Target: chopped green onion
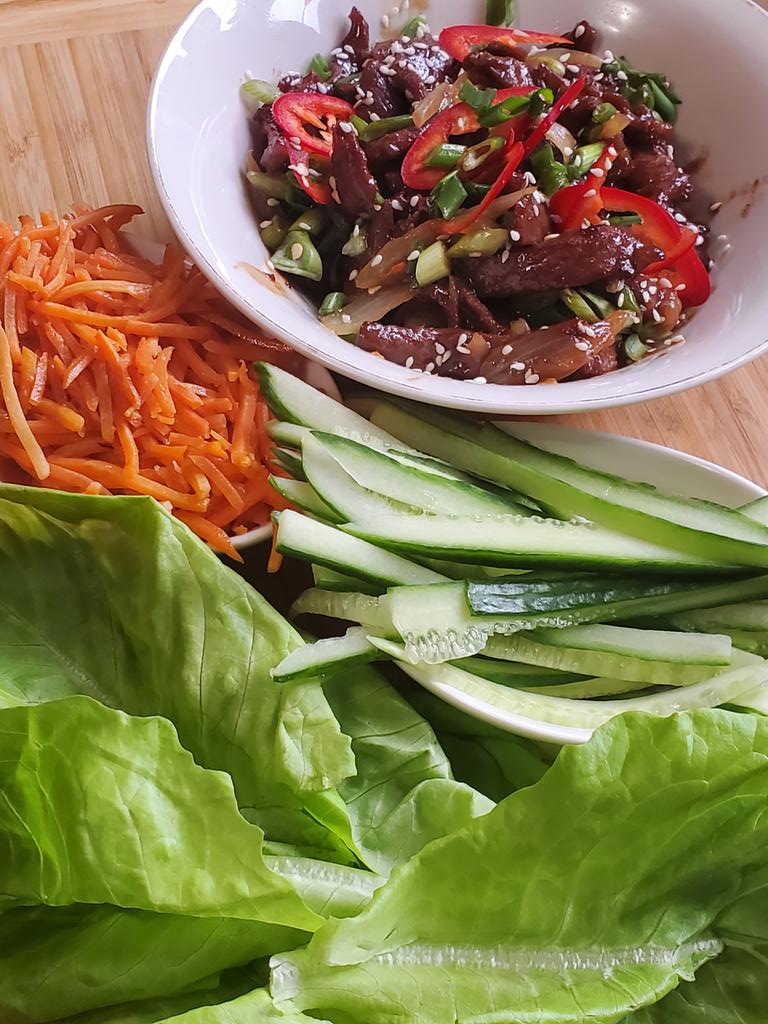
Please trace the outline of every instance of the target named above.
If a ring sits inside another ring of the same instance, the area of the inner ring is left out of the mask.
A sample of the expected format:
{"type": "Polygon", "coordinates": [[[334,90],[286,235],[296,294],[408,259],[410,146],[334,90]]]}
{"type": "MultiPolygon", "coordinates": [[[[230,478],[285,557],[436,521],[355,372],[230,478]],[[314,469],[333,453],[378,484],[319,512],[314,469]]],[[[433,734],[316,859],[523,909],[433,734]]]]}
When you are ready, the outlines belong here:
{"type": "Polygon", "coordinates": [[[414,122],[411,115],[401,115],[370,122],[365,122],[355,116],[352,121],[362,121],[362,127],[355,126],[362,141],[369,142],[391,133],[413,126],[414,122]]]}
{"type": "Polygon", "coordinates": [[[287,199],[289,195],[290,185],[288,181],[284,176],[270,175],[260,171],[247,171],[246,177],[250,185],[255,189],[265,194],[270,197],[280,199],[287,199]]]}
{"type": "Polygon", "coordinates": [[[617,301],[619,309],[636,314],[640,319],[642,316],[642,311],[636,299],[634,292],[628,287],[624,287],[619,296],[617,301]]]}
{"type": "Polygon", "coordinates": [[[627,358],[632,362],[638,362],[649,353],[649,348],[642,341],[636,332],[627,336],[623,341],[624,352],[627,358]]]}
{"type": "Polygon", "coordinates": [[[466,200],[468,193],[459,179],[457,172],[454,171],[444,177],[432,191],[431,196],[434,203],[446,219],[453,217],[466,200]]]}
{"type": "Polygon", "coordinates": [[[490,190],[490,186],[468,181],[463,183],[465,188],[468,193],[469,198],[478,202],[484,198],[490,190]]]}
{"type": "Polygon", "coordinates": [[[369,123],[367,122],[356,114],[352,114],[350,118],[350,122],[360,136],[369,127],[369,123]]]}
{"type": "Polygon", "coordinates": [[[450,264],[445,245],[442,241],[436,241],[421,252],[416,263],[415,274],[417,285],[424,286],[450,275],[450,264]]]}
{"type": "Polygon", "coordinates": [[[291,231],[295,230],[306,231],[311,237],[315,237],[325,226],[327,222],[327,217],[325,207],[313,207],[300,215],[290,226],[291,231]]]}
{"type": "Polygon", "coordinates": [[[319,308],[319,314],[321,317],[330,315],[341,310],[346,303],[347,299],[343,292],[328,292],[322,302],[319,308]]]}
{"type": "Polygon", "coordinates": [[[311,208],[313,204],[313,200],[295,181],[289,179],[288,192],[286,199],[287,205],[295,209],[302,211],[311,208]]]}
{"type": "Polygon", "coordinates": [[[474,254],[492,255],[505,245],[509,238],[508,231],[504,229],[483,227],[463,235],[452,245],[448,249],[448,256],[452,258],[470,257],[474,254]]]}
{"type": "Polygon", "coordinates": [[[544,57],[540,59],[540,63],[545,65],[551,69],[556,74],[562,77],[566,74],[566,67],[560,60],[555,57],[544,57]]]}
{"type": "Polygon", "coordinates": [[[616,215],[612,215],[608,217],[609,223],[613,226],[624,226],[638,224],[642,224],[642,218],[637,214],[620,214],[616,215]]]}
{"type": "Polygon", "coordinates": [[[573,169],[572,174],[578,177],[584,177],[600,157],[605,149],[605,143],[598,142],[585,145],[577,148],[572,161],[569,167],[573,169]]]}
{"type": "Polygon", "coordinates": [[[547,195],[551,195],[568,185],[570,180],[566,166],[554,158],[554,149],[550,143],[545,143],[534,152],[531,157],[531,167],[539,186],[547,195]]]}
{"type": "Polygon", "coordinates": [[[444,143],[435,146],[429,154],[425,162],[427,167],[451,169],[460,161],[466,151],[467,147],[459,144],[444,143]]]}
{"type": "Polygon", "coordinates": [[[463,84],[459,93],[459,98],[477,112],[481,112],[487,110],[492,106],[497,94],[497,90],[493,88],[483,89],[476,86],[468,79],[463,84]]]}
{"type": "Polygon", "coordinates": [[[401,31],[401,37],[410,38],[416,35],[420,27],[425,26],[426,22],[424,17],[421,15],[417,15],[408,21],[408,22],[401,31]]]}
{"type": "Polygon", "coordinates": [[[368,246],[367,233],[358,222],[353,229],[348,239],[341,249],[343,255],[355,257],[362,255],[366,252],[368,246]]]}
{"type": "Polygon", "coordinates": [[[494,152],[503,147],[504,143],[503,137],[499,136],[489,136],[488,138],[467,149],[461,158],[460,163],[461,169],[466,172],[471,172],[481,165],[494,152]]]}
{"type": "Polygon", "coordinates": [[[309,72],[318,76],[322,81],[326,81],[330,78],[331,72],[328,60],[324,55],[318,53],[313,58],[309,65],[309,72]]]}
{"type": "Polygon", "coordinates": [[[608,122],[612,117],[618,113],[617,108],[612,104],[608,102],[603,102],[594,110],[592,117],[593,122],[600,124],[608,122]]]}
{"type": "Polygon", "coordinates": [[[316,281],[322,280],[323,268],[322,259],[307,231],[291,229],[286,235],[283,241],[272,257],[272,262],[275,268],[281,272],[307,278],[316,281]]]}
{"type": "Polygon", "coordinates": [[[249,79],[241,85],[241,97],[246,106],[251,113],[255,113],[258,108],[266,104],[271,104],[278,95],[278,91],[276,87],[265,81],[256,79],[249,79]]]}
{"type": "Polygon", "coordinates": [[[548,111],[554,103],[555,98],[553,90],[546,88],[542,88],[528,97],[529,103],[528,111],[531,117],[535,119],[548,111]]]}
{"type": "Polygon", "coordinates": [[[281,245],[288,231],[289,225],[285,218],[278,214],[270,220],[268,224],[260,229],[261,238],[267,248],[273,252],[281,245]]]}
{"type": "Polygon", "coordinates": [[[478,119],[481,125],[491,127],[504,123],[521,112],[528,110],[531,97],[527,96],[511,96],[483,111],[478,114],[478,119]]]}
{"type": "Polygon", "coordinates": [[[516,0],[486,0],[486,24],[493,26],[509,26],[515,21],[517,4],[516,0]]]}
{"type": "Polygon", "coordinates": [[[586,289],[580,288],[580,295],[588,302],[599,315],[599,319],[605,319],[617,310],[614,306],[603,297],[586,289]]]}
{"type": "Polygon", "coordinates": [[[654,98],[654,108],[667,123],[674,123],[677,118],[677,110],[676,106],[663,89],[653,80],[649,80],[648,84],[651,92],[654,98]]]}
{"type": "Polygon", "coordinates": [[[560,294],[561,300],[576,317],[589,323],[596,323],[600,318],[594,311],[578,291],[571,289],[564,289],[560,294]]]}

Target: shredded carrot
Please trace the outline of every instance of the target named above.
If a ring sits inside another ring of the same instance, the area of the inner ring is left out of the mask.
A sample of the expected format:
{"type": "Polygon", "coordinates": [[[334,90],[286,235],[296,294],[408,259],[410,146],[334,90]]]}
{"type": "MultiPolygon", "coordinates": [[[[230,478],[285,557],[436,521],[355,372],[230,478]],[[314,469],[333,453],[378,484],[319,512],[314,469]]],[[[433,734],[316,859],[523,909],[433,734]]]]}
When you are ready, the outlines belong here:
{"type": "Polygon", "coordinates": [[[269,522],[270,511],[286,505],[268,483],[271,442],[266,431],[268,411],[249,366],[254,360],[266,358],[295,371],[301,364],[300,358],[244,320],[186,260],[180,248],[171,245],[158,265],[127,252],[119,231],[141,210],[127,204],[93,210],[81,205],[63,218],[41,213],[39,225],[30,216],[19,217],[19,228],[0,223],[0,478],[91,494],[139,494],[153,497],[217,551],[239,558],[230,538],[269,522]]]}

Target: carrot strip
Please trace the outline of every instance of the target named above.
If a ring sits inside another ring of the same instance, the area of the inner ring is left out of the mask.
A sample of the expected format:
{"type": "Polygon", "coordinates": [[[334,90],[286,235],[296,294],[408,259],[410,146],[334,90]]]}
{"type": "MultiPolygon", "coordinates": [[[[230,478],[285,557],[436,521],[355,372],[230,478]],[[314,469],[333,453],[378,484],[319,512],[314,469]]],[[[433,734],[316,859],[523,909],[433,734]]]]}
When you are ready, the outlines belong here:
{"type": "Polygon", "coordinates": [[[203,472],[210,482],[219,492],[229,505],[239,513],[243,508],[243,497],[237,489],[215,465],[210,459],[203,455],[191,454],[188,459],[203,472]]]}
{"type": "Polygon", "coordinates": [[[223,530],[201,516],[184,512],[177,512],[177,517],[209,544],[214,550],[227,555],[235,561],[242,562],[242,557],[232,545],[231,540],[223,530]]]}
{"type": "Polygon", "coordinates": [[[34,386],[37,370],[38,358],[34,351],[24,345],[21,352],[21,362],[18,391],[21,404],[26,415],[29,409],[31,393],[34,386]]]}
{"type": "Polygon", "coordinates": [[[95,385],[98,404],[101,437],[105,443],[112,444],[115,437],[115,431],[111,391],[105,363],[97,362],[94,368],[95,385]]]}
{"type": "Polygon", "coordinates": [[[29,458],[34,472],[39,480],[43,480],[50,476],[50,466],[40,445],[31,430],[23,412],[13,377],[13,357],[11,343],[5,329],[0,326],[0,393],[17,437],[29,458]]]}
{"type": "Polygon", "coordinates": [[[84,429],[85,423],[84,417],[71,408],[45,398],[41,398],[36,404],[36,408],[38,412],[59,423],[66,429],[74,433],[78,433],[84,429]]]}

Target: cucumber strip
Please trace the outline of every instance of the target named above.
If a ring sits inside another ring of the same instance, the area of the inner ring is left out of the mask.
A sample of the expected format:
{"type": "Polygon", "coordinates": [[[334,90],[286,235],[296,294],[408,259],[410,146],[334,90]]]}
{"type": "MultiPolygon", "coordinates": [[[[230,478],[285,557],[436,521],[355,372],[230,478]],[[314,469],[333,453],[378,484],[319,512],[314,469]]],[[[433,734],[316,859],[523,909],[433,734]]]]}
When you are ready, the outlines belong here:
{"type": "MultiPolygon", "coordinates": [[[[361,516],[370,517],[403,514],[418,514],[419,509],[390,499],[359,484],[339,463],[328,450],[328,446],[320,439],[326,435],[310,434],[304,441],[302,448],[302,465],[308,480],[324,502],[334,510],[336,521],[345,522],[361,516]]],[[[370,451],[363,446],[362,451],[370,451]]]]}
{"type": "Polygon", "coordinates": [[[296,649],[287,655],[279,665],[272,670],[272,678],[277,682],[286,682],[310,679],[323,680],[338,672],[356,665],[366,664],[379,660],[388,660],[388,655],[378,649],[367,640],[366,631],[358,626],[347,630],[345,636],[319,640],[296,649]]]}
{"type": "Polygon", "coordinates": [[[733,702],[768,682],[768,663],[752,663],[738,667],[681,690],[670,691],[618,701],[571,700],[499,686],[450,665],[430,666],[409,664],[403,646],[372,636],[370,642],[392,656],[409,676],[448,703],[505,730],[540,739],[571,743],[586,742],[597,727],[619,714],[635,710],[665,717],[683,710],[714,707],[733,702]]]}
{"type": "MultiPolygon", "coordinates": [[[[483,657],[470,657],[452,662],[457,667],[487,680],[508,686],[537,689],[565,685],[575,682],[586,682],[588,678],[571,673],[560,672],[543,668],[511,662],[496,661],[483,657]]],[[[628,686],[632,684],[621,683],[628,686]]]]}
{"type": "Polygon", "coordinates": [[[310,432],[309,428],[284,421],[276,421],[270,421],[267,425],[267,433],[271,439],[281,446],[293,449],[301,449],[303,440],[310,432]]]}
{"type": "Polygon", "coordinates": [[[626,568],[636,572],[682,572],[691,573],[727,571],[724,567],[695,556],[622,535],[590,523],[568,523],[535,517],[503,516],[478,520],[465,518],[412,516],[389,516],[370,520],[358,519],[343,526],[344,531],[385,548],[418,556],[450,557],[460,562],[491,564],[501,567],[571,566],[576,568],[609,570],[626,568]]]}
{"type": "MultiPolygon", "coordinates": [[[[362,487],[400,503],[413,506],[429,514],[475,515],[530,514],[529,510],[508,497],[493,494],[471,484],[449,479],[427,470],[405,465],[387,455],[344,438],[323,434],[316,434],[314,444],[320,447],[362,487]]],[[[308,446],[304,445],[305,461],[308,446]]]]}
{"type": "Polygon", "coordinates": [[[291,475],[295,479],[301,481],[306,481],[302,465],[300,453],[287,448],[276,447],[272,449],[271,456],[273,462],[278,465],[291,475]]]}
{"type": "Polygon", "coordinates": [[[728,604],[693,610],[668,617],[670,622],[682,629],[699,629],[704,632],[721,627],[738,630],[763,632],[768,630],[768,600],[735,604],[728,604]]]}
{"type": "Polygon", "coordinates": [[[739,510],[743,515],[752,520],[763,525],[768,526],[768,494],[751,502],[741,507],[739,510]]]}
{"type": "MultiPolygon", "coordinates": [[[[487,656],[592,676],[610,677],[648,685],[689,685],[713,675],[713,666],[658,661],[609,652],[560,647],[540,643],[520,634],[509,637],[491,637],[483,651],[487,656]]],[[[690,642],[691,634],[683,634],[690,642]]],[[[651,639],[649,634],[649,651],[651,648],[651,639]]]]}
{"type": "Polygon", "coordinates": [[[400,449],[403,445],[385,431],[373,425],[366,419],[344,405],[325,395],[315,388],[278,367],[264,362],[256,362],[255,366],[262,394],[274,415],[285,421],[298,425],[360,439],[362,443],[386,449],[392,447],[400,449]]]}
{"type": "Polygon", "coordinates": [[[378,598],[360,593],[345,593],[325,591],[311,588],[306,591],[295,601],[290,610],[290,616],[294,618],[306,614],[344,620],[366,626],[387,636],[397,637],[389,615],[388,605],[378,598]]]}
{"type": "Polygon", "coordinates": [[[305,512],[319,519],[329,522],[336,523],[341,521],[337,513],[322,500],[310,484],[296,480],[291,480],[270,475],[269,480],[270,485],[288,501],[293,505],[305,512]]]}
{"type": "MultiPolygon", "coordinates": [[[[475,615],[526,614],[530,612],[601,607],[607,610],[616,605],[621,606],[617,612],[608,617],[615,618],[624,614],[624,606],[629,610],[637,603],[647,600],[649,612],[654,610],[657,598],[681,591],[687,594],[698,589],[696,584],[677,581],[669,582],[657,582],[641,579],[634,581],[598,576],[588,579],[556,580],[546,581],[524,576],[514,581],[507,580],[495,582],[471,581],[467,585],[468,602],[475,615]]],[[[603,621],[599,616],[595,621],[603,621]]]]}
{"type": "Polygon", "coordinates": [[[278,523],[275,545],[278,552],[291,555],[342,572],[352,571],[355,575],[367,580],[392,586],[444,582],[445,577],[427,568],[390,553],[366,542],[350,536],[332,527],[290,510],[286,510],[273,516],[278,523]]]}
{"type": "Polygon", "coordinates": [[[556,648],[563,648],[588,652],[599,652],[643,661],[662,662],[684,666],[725,666],[731,663],[731,643],[729,637],[717,634],[679,632],[639,629],[621,626],[601,625],[587,625],[554,629],[540,629],[531,634],[531,639],[536,643],[556,648]]]}
{"type": "Polygon", "coordinates": [[[655,488],[582,467],[571,460],[542,450],[511,436],[509,425],[480,427],[457,422],[452,417],[432,409],[419,409],[418,415],[385,402],[376,408],[371,422],[389,430],[404,442],[412,443],[436,457],[448,458],[459,467],[526,493],[547,508],[553,508],[561,515],[579,516],[642,539],[650,538],[690,554],[728,564],[768,566],[768,528],[735,511],[709,502],[666,495],[655,488]]]}
{"type": "Polygon", "coordinates": [[[450,466],[444,461],[433,459],[428,456],[391,449],[385,453],[391,458],[404,466],[471,486],[501,499],[506,502],[511,501],[521,506],[535,514],[541,514],[541,510],[537,503],[527,496],[501,485],[495,484],[450,466]]]}
{"type": "Polygon", "coordinates": [[[508,578],[513,575],[523,577],[529,575],[529,570],[519,570],[479,565],[467,565],[450,560],[418,557],[417,561],[443,574],[449,578],[457,580],[473,580],[496,579],[500,577],[508,578]]]}
{"type": "Polygon", "coordinates": [[[635,692],[642,685],[632,681],[611,679],[598,677],[596,678],[585,678],[561,684],[554,684],[535,688],[527,685],[523,688],[531,692],[535,692],[542,695],[572,699],[590,699],[622,695],[635,692]]]}
{"type": "Polygon", "coordinates": [[[357,592],[374,596],[380,596],[386,592],[386,586],[374,583],[318,565],[312,564],[313,577],[316,587],[323,590],[348,593],[357,592]]]}

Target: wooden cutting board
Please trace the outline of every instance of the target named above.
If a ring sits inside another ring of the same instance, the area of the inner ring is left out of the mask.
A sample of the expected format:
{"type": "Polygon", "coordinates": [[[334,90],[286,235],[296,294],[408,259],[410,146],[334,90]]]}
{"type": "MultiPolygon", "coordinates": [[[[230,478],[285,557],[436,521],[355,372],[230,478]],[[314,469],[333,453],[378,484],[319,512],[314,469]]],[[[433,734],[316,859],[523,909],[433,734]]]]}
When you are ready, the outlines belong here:
{"type": "MultiPolygon", "coordinates": [[[[148,214],[137,227],[147,237],[170,238],[170,230],[154,191],[147,162],[144,137],[145,105],[153,69],[174,27],[193,6],[192,0],[0,0],[0,219],[10,220],[21,212],[35,213],[42,209],[65,210],[72,201],[140,203],[148,214]]],[[[647,439],[712,460],[768,486],[768,446],[765,425],[768,408],[768,356],[720,381],[671,398],[637,406],[566,418],[573,425],[647,439]]]]}

